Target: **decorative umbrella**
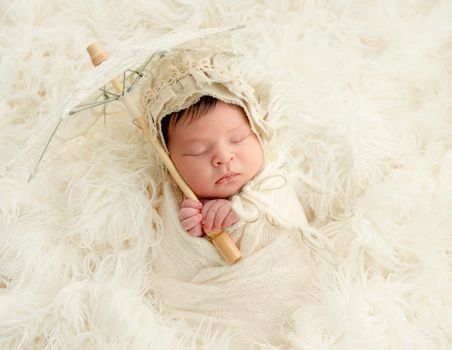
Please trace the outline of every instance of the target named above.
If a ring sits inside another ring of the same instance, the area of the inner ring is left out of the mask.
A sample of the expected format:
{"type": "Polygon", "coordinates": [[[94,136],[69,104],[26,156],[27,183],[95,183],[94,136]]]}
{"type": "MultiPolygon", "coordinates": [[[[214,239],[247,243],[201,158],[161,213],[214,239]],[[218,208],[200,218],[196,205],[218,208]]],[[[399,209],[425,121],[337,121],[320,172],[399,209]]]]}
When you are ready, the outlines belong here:
{"type": "MultiPolygon", "coordinates": [[[[132,122],[142,130],[147,140],[187,198],[197,200],[196,196],[179,174],[166,152],[151,134],[148,123],[131,97],[132,93],[149,74],[153,64],[173,48],[193,40],[207,38],[212,35],[225,33],[242,27],[236,27],[203,29],[191,32],[174,32],[158,39],[144,47],[139,47],[123,56],[110,57],[98,44],[92,44],[87,49],[94,65],[99,67],[91,73],[76,86],[73,93],[57,111],[36,133],[29,141],[24,151],[36,149],[36,144],[43,139],[47,140],[34,165],[29,180],[36,174],[43,159],[48,152],[53,140],[57,138],[61,140],[68,140],[83,134],[93,125],[101,115],[107,115],[107,106],[116,101],[123,103],[128,111],[132,122]],[[108,83],[98,84],[99,80],[108,83]],[[117,76],[122,76],[118,81],[117,76]],[[137,66],[136,62],[141,62],[137,66]]],[[[241,254],[226,232],[222,231],[215,231],[206,233],[227,263],[234,263],[240,258],[241,254]]],[[[10,162],[16,161],[17,157],[10,162]]]]}

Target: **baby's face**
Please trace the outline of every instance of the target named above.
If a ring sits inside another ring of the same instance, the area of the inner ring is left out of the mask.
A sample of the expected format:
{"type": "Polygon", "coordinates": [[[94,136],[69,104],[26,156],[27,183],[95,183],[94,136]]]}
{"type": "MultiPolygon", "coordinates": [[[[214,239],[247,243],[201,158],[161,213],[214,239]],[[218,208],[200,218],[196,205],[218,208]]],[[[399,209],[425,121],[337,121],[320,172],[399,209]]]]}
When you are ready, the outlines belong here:
{"type": "Polygon", "coordinates": [[[259,141],[251,129],[245,114],[240,107],[219,101],[214,108],[205,115],[187,123],[187,119],[183,119],[174,126],[170,126],[168,132],[169,140],[168,147],[170,156],[175,166],[188,185],[199,198],[226,198],[238,192],[242,186],[257,174],[263,164],[263,152],[259,141]]]}

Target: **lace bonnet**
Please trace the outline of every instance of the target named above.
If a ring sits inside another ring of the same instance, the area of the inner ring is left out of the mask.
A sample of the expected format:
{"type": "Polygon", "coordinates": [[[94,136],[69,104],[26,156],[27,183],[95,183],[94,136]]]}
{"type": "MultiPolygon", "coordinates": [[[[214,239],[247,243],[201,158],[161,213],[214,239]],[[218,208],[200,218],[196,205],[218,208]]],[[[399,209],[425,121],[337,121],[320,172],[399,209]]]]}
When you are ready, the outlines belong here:
{"type": "Polygon", "coordinates": [[[165,53],[154,65],[150,74],[145,90],[144,101],[146,117],[151,130],[158,139],[164,149],[168,153],[162,133],[161,124],[163,118],[172,113],[185,109],[199,101],[200,97],[208,95],[227,103],[232,103],[242,107],[250,123],[252,131],[256,134],[262,144],[269,138],[269,129],[264,119],[264,114],[255,95],[254,89],[248,85],[239,70],[238,57],[230,48],[230,32],[216,34],[207,38],[198,39],[165,53]]]}

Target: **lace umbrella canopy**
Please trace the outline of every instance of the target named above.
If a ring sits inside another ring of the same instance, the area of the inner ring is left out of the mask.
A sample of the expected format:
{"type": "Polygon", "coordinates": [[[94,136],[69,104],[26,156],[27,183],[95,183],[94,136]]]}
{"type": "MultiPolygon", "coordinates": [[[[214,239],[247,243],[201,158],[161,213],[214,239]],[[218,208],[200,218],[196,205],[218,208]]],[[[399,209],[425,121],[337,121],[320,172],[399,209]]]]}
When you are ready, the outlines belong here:
{"type": "MultiPolygon", "coordinates": [[[[108,109],[118,107],[117,102],[128,105],[130,99],[142,84],[150,75],[153,65],[169,51],[176,47],[182,47],[197,41],[199,46],[208,41],[212,45],[223,46],[230,32],[242,27],[234,26],[235,27],[202,29],[193,31],[175,31],[147,43],[140,47],[135,47],[128,51],[116,54],[88,73],[76,84],[72,92],[63,103],[52,110],[46,121],[35,127],[23,149],[10,160],[6,166],[6,171],[18,167],[26,167],[29,173],[29,182],[37,174],[45,159],[51,155],[57,145],[82,135],[97,122],[101,116],[108,116],[108,109]],[[113,80],[119,81],[122,86],[120,91],[112,84],[113,80]]],[[[133,113],[144,113],[138,105],[133,113]]],[[[131,121],[135,123],[136,115],[130,115],[131,121]]]]}

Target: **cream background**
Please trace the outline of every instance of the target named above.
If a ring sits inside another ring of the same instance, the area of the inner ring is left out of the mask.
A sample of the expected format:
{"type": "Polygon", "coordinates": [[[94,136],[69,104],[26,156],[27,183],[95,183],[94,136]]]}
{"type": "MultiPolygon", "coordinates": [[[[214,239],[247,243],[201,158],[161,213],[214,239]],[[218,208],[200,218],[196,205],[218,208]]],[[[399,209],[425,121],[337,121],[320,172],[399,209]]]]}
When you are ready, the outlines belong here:
{"type": "MultiPolygon", "coordinates": [[[[74,85],[92,69],[84,48],[96,38],[114,55],[173,30],[237,24],[248,25],[239,41],[240,49],[263,64],[272,87],[269,96],[271,110],[294,118],[273,120],[275,125],[290,126],[292,138],[281,140],[296,145],[287,160],[313,178],[334,191],[323,195],[300,183],[299,190],[314,226],[330,238],[339,258],[333,266],[314,253],[313,278],[302,307],[291,317],[293,328],[287,335],[287,348],[300,349],[449,349],[452,345],[452,216],[452,85],[452,3],[448,1],[191,1],[1,1],[0,6],[0,77],[0,286],[0,349],[152,349],[196,348],[192,333],[184,333],[184,326],[156,312],[149,290],[153,276],[148,263],[159,240],[158,219],[145,190],[157,169],[140,133],[124,118],[112,119],[53,153],[30,184],[27,169],[21,166],[6,167],[32,134],[71,93],[74,85]]],[[[205,349],[228,349],[228,333],[204,338],[205,349]]]]}

